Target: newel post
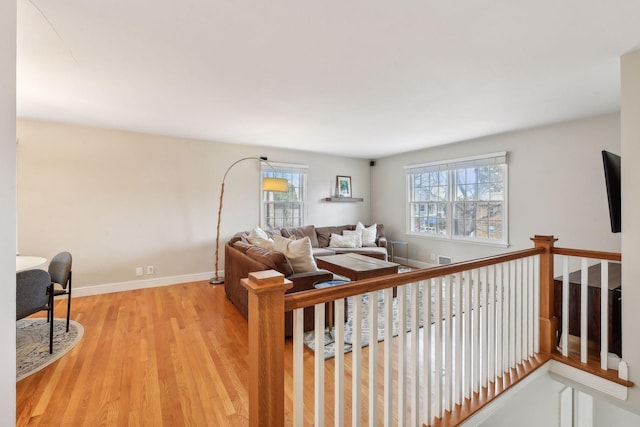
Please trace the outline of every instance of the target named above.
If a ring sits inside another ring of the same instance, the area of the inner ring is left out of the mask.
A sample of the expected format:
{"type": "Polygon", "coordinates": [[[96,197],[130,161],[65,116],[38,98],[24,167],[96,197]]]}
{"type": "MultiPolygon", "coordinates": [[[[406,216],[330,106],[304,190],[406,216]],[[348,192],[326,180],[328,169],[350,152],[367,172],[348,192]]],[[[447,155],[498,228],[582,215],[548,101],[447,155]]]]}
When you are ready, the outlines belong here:
{"type": "Polygon", "coordinates": [[[537,235],[530,239],[534,242],[534,246],[544,248],[544,253],[540,255],[540,311],[539,315],[540,329],[540,351],[543,353],[551,353],[556,349],[557,341],[558,322],[554,314],[554,256],[552,253],[552,249],[557,239],[552,236],[541,236],[537,235]]]}
{"type": "Polygon", "coordinates": [[[242,285],[248,290],[249,388],[249,426],[284,426],[284,295],[286,290],[292,287],[292,283],[281,274],[273,270],[249,273],[248,279],[242,279],[242,285]]]}

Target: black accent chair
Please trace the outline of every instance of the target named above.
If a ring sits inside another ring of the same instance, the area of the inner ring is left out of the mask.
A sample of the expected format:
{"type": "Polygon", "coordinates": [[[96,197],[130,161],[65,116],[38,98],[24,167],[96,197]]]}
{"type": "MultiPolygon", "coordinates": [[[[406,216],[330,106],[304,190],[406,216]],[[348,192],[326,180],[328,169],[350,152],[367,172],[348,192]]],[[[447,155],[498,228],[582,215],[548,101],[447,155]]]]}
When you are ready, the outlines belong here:
{"type": "MultiPolygon", "coordinates": [[[[19,320],[39,311],[47,311],[48,317],[52,319],[53,305],[53,297],[51,277],[47,271],[41,270],[28,270],[16,273],[16,320],[19,320]]],[[[53,349],[53,321],[49,321],[49,328],[50,339],[49,348],[50,355],[53,349]]]]}
{"type": "MultiPolygon", "coordinates": [[[[66,332],[69,332],[69,325],[71,301],[72,283],[72,255],[68,252],[60,252],[51,260],[48,269],[51,279],[51,283],[54,297],[60,295],[67,295],[68,299],[67,304],[67,315],[66,332]]],[[[50,312],[50,318],[53,319],[53,306],[50,312]]]]}

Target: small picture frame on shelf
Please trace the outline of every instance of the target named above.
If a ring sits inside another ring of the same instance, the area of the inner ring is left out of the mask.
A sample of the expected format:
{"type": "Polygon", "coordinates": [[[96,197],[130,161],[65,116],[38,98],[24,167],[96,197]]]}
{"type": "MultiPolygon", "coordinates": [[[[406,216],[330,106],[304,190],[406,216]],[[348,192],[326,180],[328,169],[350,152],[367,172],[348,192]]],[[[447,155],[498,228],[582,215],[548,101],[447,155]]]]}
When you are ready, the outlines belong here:
{"type": "Polygon", "coordinates": [[[352,193],[351,178],[350,176],[342,176],[338,175],[336,178],[336,197],[352,197],[352,193]]]}

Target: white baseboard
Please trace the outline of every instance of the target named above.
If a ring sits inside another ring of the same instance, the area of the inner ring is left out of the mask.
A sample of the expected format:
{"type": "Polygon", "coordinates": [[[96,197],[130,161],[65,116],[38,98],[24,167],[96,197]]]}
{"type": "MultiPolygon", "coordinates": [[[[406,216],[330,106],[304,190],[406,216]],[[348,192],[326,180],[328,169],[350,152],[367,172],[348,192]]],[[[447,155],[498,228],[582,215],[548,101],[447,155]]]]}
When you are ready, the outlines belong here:
{"type": "Polygon", "coordinates": [[[149,288],[199,281],[208,280],[213,277],[213,272],[206,272],[202,273],[198,273],[178,276],[162,277],[116,283],[102,284],[98,285],[73,288],[72,297],[78,297],[105,294],[109,293],[149,288]]]}

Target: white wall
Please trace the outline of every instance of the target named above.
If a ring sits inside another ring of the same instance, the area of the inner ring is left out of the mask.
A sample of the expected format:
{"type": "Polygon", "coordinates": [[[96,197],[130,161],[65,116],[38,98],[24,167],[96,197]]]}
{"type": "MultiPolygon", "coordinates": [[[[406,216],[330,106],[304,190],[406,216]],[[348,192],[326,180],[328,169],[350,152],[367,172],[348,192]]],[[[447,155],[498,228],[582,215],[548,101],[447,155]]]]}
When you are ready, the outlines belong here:
{"type": "Polygon", "coordinates": [[[640,301],[640,224],[637,219],[640,208],[640,168],[636,165],[640,159],[640,83],[640,50],[622,56],[621,62],[621,120],[622,190],[622,281],[623,285],[622,310],[622,325],[623,329],[622,356],[629,363],[630,380],[636,384],[630,391],[628,407],[640,415],[640,391],[638,387],[640,383],[640,341],[638,337],[638,325],[640,321],[640,311],[637,306],[640,301]]]}
{"type": "Polygon", "coordinates": [[[560,404],[560,393],[566,386],[552,378],[548,373],[548,365],[542,367],[476,413],[461,425],[465,427],[477,426],[496,427],[554,426],[559,426],[560,404]]]}
{"type": "Polygon", "coordinates": [[[431,254],[453,256],[454,262],[492,255],[510,250],[530,248],[532,244],[529,239],[536,234],[552,234],[559,238],[558,246],[620,252],[620,235],[611,233],[601,153],[603,149],[616,153],[620,153],[619,117],[616,113],[587,119],[492,136],[399,155],[378,160],[374,168],[372,219],[384,223],[389,237],[409,241],[410,259],[431,264],[431,254]],[[405,212],[406,202],[404,166],[409,165],[490,153],[507,150],[509,157],[509,248],[455,242],[434,238],[412,237],[405,235],[405,212]]]}
{"type": "Polygon", "coordinates": [[[0,1],[0,193],[2,200],[0,204],[0,280],[3,290],[3,298],[0,298],[0,365],[0,426],[10,426],[15,425],[16,414],[15,371],[15,264],[15,157],[16,73],[16,1],[0,1]]]}
{"type": "MultiPolygon", "coordinates": [[[[267,156],[270,161],[305,164],[309,166],[307,224],[334,225],[369,221],[369,199],[370,169],[368,161],[298,151],[225,144],[20,119],[18,123],[18,248],[21,253],[51,258],[58,251],[69,250],[74,255],[74,289],[81,293],[91,286],[126,282],[169,277],[173,280],[188,279],[200,273],[209,278],[214,267],[215,232],[221,179],[227,167],[240,158],[251,156],[267,156]],[[365,198],[365,203],[328,203],[320,201],[334,192],[336,175],[351,175],[354,195],[365,198]],[[154,265],[155,275],[135,277],[135,267],[154,265]]],[[[230,172],[226,180],[221,233],[221,243],[238,231],[250,229],[259,223],[259,183],[260,165],[257,160],[238,163],[230,172]]],[[[221,249],[220,270],[224,265],[224,253],[221,249]]]]}
{"type": "Polygon", "coordinates": [[[594,426],[636,427],[640,426],[640,415],[625,410],[607,401],[600,399],[594,399],[594,426]]]}

